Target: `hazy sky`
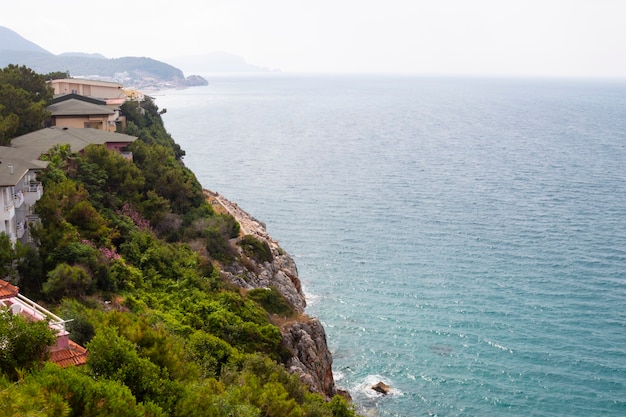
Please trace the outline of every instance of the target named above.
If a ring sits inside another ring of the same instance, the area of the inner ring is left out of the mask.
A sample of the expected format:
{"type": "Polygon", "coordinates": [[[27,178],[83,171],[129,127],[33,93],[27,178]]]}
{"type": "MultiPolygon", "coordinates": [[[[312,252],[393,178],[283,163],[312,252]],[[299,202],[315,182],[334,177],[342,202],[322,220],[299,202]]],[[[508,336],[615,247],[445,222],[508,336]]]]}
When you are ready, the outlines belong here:
{"type": "Polygon", "coordinates": [[[55,54],[66,52],[99,52],[108,57],[131,56],[146,56],[167,61],[171,57],[223,51],[242,56],[251,64],[280,69],[286,72],[377,72],[435,74],[626,77],[626,0],[273,0],[130,0],[114,2],[83,0],[27,0],[3,5],[0,23],[55,54]]]}

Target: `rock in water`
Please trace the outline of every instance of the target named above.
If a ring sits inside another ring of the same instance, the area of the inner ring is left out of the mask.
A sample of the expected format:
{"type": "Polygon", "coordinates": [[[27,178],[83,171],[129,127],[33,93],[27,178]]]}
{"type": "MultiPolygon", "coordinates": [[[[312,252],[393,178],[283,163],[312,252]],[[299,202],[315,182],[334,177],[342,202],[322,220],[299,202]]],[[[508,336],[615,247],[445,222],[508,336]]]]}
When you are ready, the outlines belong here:
{"type": "Polygon", "coordinates": [[[381,381],[371,387],[371,389],[383,394],[386,395],[390,392],[391,387],[383,382],[381,381]]]}

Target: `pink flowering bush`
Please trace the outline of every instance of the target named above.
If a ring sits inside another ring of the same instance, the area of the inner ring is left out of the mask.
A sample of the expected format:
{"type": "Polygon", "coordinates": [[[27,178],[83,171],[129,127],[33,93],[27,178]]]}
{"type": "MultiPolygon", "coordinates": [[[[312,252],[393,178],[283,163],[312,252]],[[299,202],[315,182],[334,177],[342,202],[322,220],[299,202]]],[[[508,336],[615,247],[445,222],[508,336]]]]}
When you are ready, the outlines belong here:
{"type": "Polygon", "coordinates": [[[125,203],[122,207],[118,212],[118,214],[121,214],[130,218],[137,227],[142,230],[151,230],[151,226],[149,221],[147,220],[137,211],[128,203],[125,203]]]}
{"type": "Polygon", "coordinates": [[[111,249],[104,247],[99,249],[101,250],[100,251],[107,261],[111,261],[118,260],[120,259],[120,255],[117,253],[115,249],[111,249]]]}

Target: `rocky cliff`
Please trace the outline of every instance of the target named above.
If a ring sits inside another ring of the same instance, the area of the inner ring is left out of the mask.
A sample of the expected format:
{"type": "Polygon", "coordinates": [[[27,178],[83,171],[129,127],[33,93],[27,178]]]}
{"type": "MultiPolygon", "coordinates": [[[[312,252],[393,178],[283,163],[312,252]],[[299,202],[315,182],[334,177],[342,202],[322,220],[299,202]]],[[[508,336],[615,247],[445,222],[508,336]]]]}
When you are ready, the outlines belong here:
{"type": "MultiPolygon", "coordinates": [[[[288,369],[299,376],[310,388],[313,392],[318,392],[328,399],[338,393],[332,373],[332,356],[328,348],[325,330],[317,318],[313,318],[304,314],[306,303],[296,265],[292,257],[284,251],[268,233],[264,224],[251,216],[237,205],[218,194],[207,191],[207,197],[229,213],[240,223],[242,235],[252,235],[258,239],[268,243],[273,255],[272,261],[262,263],[250,260],[254,265],[233,264],[222,271],[223,276],[231,283],[245,289],[250,289],[274,287],[291,303],[298,314],[293,318],[277,320],[282,336],[284,346],[291,352],[291,358],[285,363],[288,369]]],[[[342,391],[343,396],[348,394],[342,391]]]]}

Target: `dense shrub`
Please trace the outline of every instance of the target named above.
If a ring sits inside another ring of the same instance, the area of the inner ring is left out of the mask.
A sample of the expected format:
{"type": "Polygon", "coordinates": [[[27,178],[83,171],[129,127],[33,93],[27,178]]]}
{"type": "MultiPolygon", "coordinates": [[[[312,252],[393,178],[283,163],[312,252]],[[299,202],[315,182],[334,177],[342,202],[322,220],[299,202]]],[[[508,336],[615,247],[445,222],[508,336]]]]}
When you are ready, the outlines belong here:
{"type": "Polygon", "coordinates": [[[48,349],[56,340],[46,321],[29,322],[19,314],[15,315],[4,309],[0,309],[0,374],[4,374],[8,376],[12,379],[17,379],[18,372],[30,369],[39,365],[41,361],[47,358],[49,353],[48,349]]]}
{"type": "Polygon", "coordinates": [[[291,303],[274,287],[270,287],[268,288],[261,288],[248,291],[247,297],[257,302],[269,313],[289,317],[296,313],[291,303]]]}
{"type": "Polygon", "coordinates": [[[89,289],[92,283],[92,278],[85,267],[78,265],[72,266],[65,263],[60,263],[53,270],[48,273],[48,279],[43,286],[43,292],[51,298],[59,300],[64,296],[83,297],[89,289]]]}
{"type": "Polygon", "coordinates": [[[244,235],[238,243],[242,248],[244,254],[260,262],[271,262],[273,259],[273,255],[270,248],[268,243],[255,237],[251,235],[244,235]]]}

